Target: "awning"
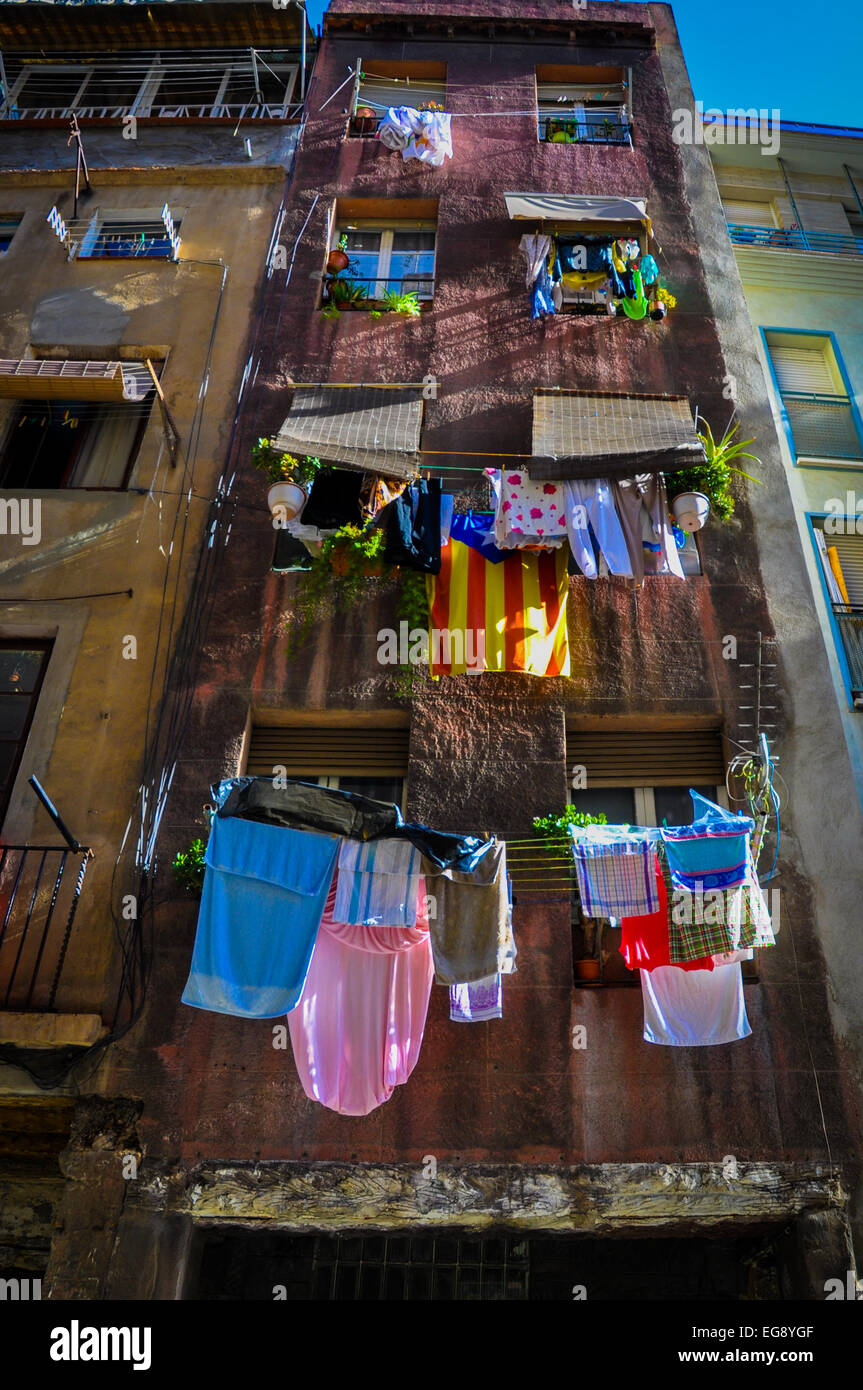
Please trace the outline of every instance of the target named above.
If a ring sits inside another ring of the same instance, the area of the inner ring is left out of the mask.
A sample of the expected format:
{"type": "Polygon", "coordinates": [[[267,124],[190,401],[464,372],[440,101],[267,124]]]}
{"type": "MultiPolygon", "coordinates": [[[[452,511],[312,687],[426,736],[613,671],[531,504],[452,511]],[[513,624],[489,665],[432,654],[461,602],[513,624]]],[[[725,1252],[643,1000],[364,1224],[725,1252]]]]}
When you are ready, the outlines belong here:
{"type": "Polygon", "coordinates": [[[419,451],[423,401],[420,387],[351,386],[347,387],[304,387],[298,383],[290,411],[273,444],[280,451],[315,456],[353,468],[399,478],[412,478],[419,469],[421,458],[419,451]]]}
{"type": "Polygon", "coordinates": [[[517,220],[566,222],[574,224],[601,223],[638,223],[650,233],[651,223],[646,211],[646,200],[607,196],[530,193],[508,193],[504,195],[509,218],[517,220]]]}
{"type": "Polygon", "coordinates": [[[532,455],[529,467],[530,477],[539,481],[595,477],[620,477],[643,473],[669,472],[706,462],[704,449],[697,436],[691,408],[686,397],[664,396],[629,396],[552,391],[534,393],[532,455]]]}
{"type": "Polygon", "coordinates": [[[142,363],[128,363],[116,361],[73,361],[58,359],[0,359],[0,397],[20,399],[102,401],[139,401],[154,387],[146,365],[142,363]]]}

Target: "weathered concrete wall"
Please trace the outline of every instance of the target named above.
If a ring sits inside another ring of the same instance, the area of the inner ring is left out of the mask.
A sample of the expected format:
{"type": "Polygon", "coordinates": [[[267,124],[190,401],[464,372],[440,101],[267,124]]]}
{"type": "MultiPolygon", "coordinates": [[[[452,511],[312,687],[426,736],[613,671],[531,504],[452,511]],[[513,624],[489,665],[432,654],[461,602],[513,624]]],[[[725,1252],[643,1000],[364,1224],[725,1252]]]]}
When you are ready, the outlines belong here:
{"type": "MultiPolygon", "coordinates": [[[[59,837],[26,782],[37,773],[76,836],[94,849],[57,1002],[59,1008],[112,1016],[119,964],[110,912],[112,872],[140,778],[146,731],[157,710],[163,665],[185,605],[207,510],[222,468],[249,341],[251,318],[284,185],[285,167],[106,169],[91,161],[92,207],[122,208],[169,205],[184,208],[182,261],[69,260],[44,218],[55,201],[68,218],[71,199],[69,173],[0,172],[4,204],[24,215],[0,275],[0,357],[40,355],[103,359],[150,356],[165,359],[162,385],[181,437],[177,467],[171,466],[159,408],[153,408],[127,489],[6,490],[2,495],[41,501],[41,539],[25,546],[17,535],[0,536],[0,635],[5,638],[52,638],[55,644],[3,831],[4,843],[56,843],[59,837]],[[138,642],[135,660],[123,659],[124,640],[131,636],[138,642]],[[194,424],[208,365],[200,434],[194,424]],[[207,349],[215,326],[211,360],[207,349]]],[[[5,431],[16,403],[1,403],[0,430],[5,431]]],[[[21,1076],[9,1071],[2,1085],[15,1089],[21,1076]]],[[[38,130],[32,130],[29,148],[41,149],[38,130]]]]}

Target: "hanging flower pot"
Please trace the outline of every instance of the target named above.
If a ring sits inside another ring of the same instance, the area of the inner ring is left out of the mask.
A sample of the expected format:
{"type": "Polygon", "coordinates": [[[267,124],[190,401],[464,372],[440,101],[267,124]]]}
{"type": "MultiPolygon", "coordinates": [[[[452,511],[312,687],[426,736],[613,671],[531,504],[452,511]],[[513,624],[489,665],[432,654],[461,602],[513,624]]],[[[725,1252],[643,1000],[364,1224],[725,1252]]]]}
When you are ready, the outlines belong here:
{"type": "Polygon", "coordinates": [[[379,117],[373,108],[366,106],[358,106],[352,120],[352,128],[355,134],[364,135],[376,134],[379,117]]]}
{"type": "Polygon", "coordinates": [[[578,979],[595,981],[600,979],[600,960],[587,958],[575,961],[575,972],[578,979]]]}
{"type": "Polygon", "coordinates": [[[675,521],[682,529],[692,532],[701,529],[705,524],[710,513],[710,500],[705,494],[698,492],[685,492],[677,495],[672,502],[672,510],[675,521]]]}
{"type": "Polygon", "coordinates": [[[350,262],[348,254],[339,248],[335,248],[329,252],[327,262],[327,269],[329,273],[336,275],[348,268],[350,262]]]}
{"type": "Polygon", "coordinates": [[[307,498],[306,490],[297,483],[290,481],[284,481],[273,484],[268,490],[267,499],[269,508],[274,517],[278,517],[281,522],[292,520],[297,517],[305,505],[307,498]]]}

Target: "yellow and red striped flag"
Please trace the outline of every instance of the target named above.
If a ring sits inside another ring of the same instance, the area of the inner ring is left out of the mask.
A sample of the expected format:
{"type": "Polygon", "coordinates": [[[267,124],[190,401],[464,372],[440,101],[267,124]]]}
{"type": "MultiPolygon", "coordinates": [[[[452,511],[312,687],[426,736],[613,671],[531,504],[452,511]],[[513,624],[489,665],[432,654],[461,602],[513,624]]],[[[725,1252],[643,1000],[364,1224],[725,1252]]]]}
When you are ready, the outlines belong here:
{"type": "Polygon", "coordinates": [[[488,541],[478,525],[479,516],[454,516],[450,539],[441,549],[441,573],[427,576],[430,623],[429,665],[432,676],[460,674],[470,671],[515,671],[541,676],[569,676],[570,668],[566,614],[568,588],[567,547],[541,551],[517,550],[504,552],[488,541]]]}

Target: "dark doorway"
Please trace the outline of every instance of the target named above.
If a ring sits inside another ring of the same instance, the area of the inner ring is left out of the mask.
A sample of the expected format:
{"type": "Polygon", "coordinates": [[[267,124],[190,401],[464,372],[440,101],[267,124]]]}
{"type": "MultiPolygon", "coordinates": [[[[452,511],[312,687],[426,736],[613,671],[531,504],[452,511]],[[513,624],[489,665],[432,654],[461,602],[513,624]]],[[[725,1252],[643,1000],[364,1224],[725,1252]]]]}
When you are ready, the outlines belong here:
{"type": "Polygon", "coordinates": [[[351,1234],[297,1236],[289,1233],[207,1228],[199,1232],[198,1275],[187,1297],[204,1300],[422,1301],[663,1300],[706,1300],[775,1299],[781,1297],[773,1233],[733,1239],[677,1238],[610,1239],[518,1237],[509,1234],[473,1238],[450,1232],[369,1235],[351,1234]]]}

